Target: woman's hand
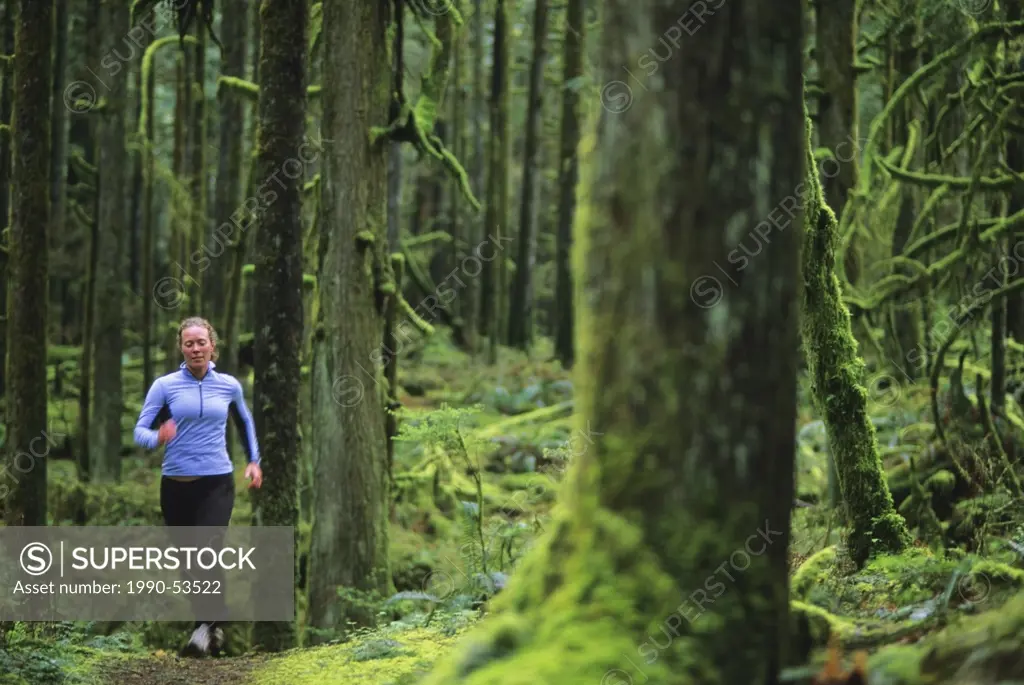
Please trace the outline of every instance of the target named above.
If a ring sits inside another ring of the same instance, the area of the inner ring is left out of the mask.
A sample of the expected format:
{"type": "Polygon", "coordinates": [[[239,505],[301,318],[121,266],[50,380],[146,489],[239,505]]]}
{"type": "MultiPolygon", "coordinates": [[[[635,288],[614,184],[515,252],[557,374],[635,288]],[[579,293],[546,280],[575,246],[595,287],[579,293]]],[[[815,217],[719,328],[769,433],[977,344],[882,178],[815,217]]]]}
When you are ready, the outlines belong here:
{"type": "Polygon", "coordinates": [[[260,488],[262,483],[262,471],[260,466],[255,463],[249,463],[246,468],[245,473],[245,477],[251,481],[248,487],[251,489],[254,488],[260,488]]]}
{"type": "Polygon", "coordinates": [[[160,425],[158,432],[158,445],[165,444],[175,437],[176,433],[176,422],[172,419],[160,425]]]}

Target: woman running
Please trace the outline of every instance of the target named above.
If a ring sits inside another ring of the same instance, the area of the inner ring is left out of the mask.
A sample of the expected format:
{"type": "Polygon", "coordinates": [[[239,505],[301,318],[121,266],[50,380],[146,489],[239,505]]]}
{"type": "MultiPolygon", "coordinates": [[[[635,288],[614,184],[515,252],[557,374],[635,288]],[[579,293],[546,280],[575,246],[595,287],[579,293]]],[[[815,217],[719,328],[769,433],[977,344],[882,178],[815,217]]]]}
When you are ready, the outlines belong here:
{"type": "MultiPolygon", "coordinates": [[[[162,467],[160,502],[165,526],[213,526],[227,528],[231,518],[235,495],[233,466],[226,449],[226,426],[229,415],[235,421],[247,459],[245,474],[251,488],[261,488],[262,476],[255,426],[245,401],[241,384],[234,376],[216,371],[217,334],[207,320],[191,316],[180,323],[177,339],[184,359],[178,370],[157,378],[149,389],[134,431],[135,442],[148,450],[166,444],[162,467]]],[[[224,632],[215,622],[227,613],[222,593],[215,597],[214,616],[197,616],[194,631],[182,654],[191,656],[203,656],[223,648],[224,632]]],[[[193,594],[193,608],[202,599],[193,594]]],[[[222,581],[218,586],[223,594],[224,586],[222,581]]]]}

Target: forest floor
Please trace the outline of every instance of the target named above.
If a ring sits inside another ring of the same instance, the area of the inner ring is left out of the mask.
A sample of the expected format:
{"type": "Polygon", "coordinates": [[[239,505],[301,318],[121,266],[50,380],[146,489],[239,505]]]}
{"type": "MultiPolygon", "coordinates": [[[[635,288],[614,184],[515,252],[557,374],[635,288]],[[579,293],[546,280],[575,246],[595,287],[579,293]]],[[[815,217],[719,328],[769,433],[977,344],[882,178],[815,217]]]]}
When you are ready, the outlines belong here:
{"type": "MultiPolygon", "coordinates": [[[[823,433],[802,382],[798,427],[797,482],[798,504],[793,511],[790,546],[792,613],[805,617],[811,654],[804,665],[786,670],[785,682],[806,685],[832,655],[849,668],[857,651],[864,651],[869,685],[1024,684],[1024,505],[996,491],[969,498],[932,438],[928,388],[915,386],[872,391],[869,405],[895,500],[919,541],[902,555],[879,557],[857,571],[845,558],[839,516],[827,505],[827,465],[823,433]],[[826,649],[830,637],[838,649],[826,649]]],[[[399,592],[444,595],[434,607],[413,596],[379,605],[384,618],[378,627],[340,641],[273,654],[245,654],[245,635],[236,654],[196,661],[175,656],[189,631],[175,624],[61,625],[57,635],[36,635],[29,624],[20,624],[0,654],[0,685],[331,685],[336,684],[410,685],[469,631],[482,613],[472,604],[481,589],[468,581],[473,575],[473,557],[466,554],[467,503],[475,500],[476,487],[460,460],[408,442],[397,445],[395,459],[396,509],[391,531],[393,572],[399,592]],[[443,477],[440,495],[430,486],[436,473],[443,477]],[[438,577],[450,586],[445,593],[436,587],[438,577]]],[[[496,369],[477,366],[442,340],[433,341],[400,364],[403,406],[443,420],[442,406],[477,407],[480,411],[457,423],[480,446],[484,518],[492,568],[509,574],[547,520],[565,461],[586,446],[588,437],[572,433],[572,382],[543,349],[528,358],[508,352],[496,369]]],[[[75,507],[84,508],[94,525],[136,525],[158,520],[157,464],[129,459],[124,483],[101,491],[76,485],[71,463],[53,462],[50,499],[55,525],[68,524],[75,507]]],[[[50,409],[55,425],[74,425],[74,400],[50,409]]],[[[247,496],[237,498],[234,524],[245,523],[250,510],[247,496]]],[[[959,439],[978,453],[984,443],[966,428],[959,439]]],[[[309,532],[299,527],[300,549],[309,532]]],[[[300,593],[299,616],[306,610],[300,593]]]]}

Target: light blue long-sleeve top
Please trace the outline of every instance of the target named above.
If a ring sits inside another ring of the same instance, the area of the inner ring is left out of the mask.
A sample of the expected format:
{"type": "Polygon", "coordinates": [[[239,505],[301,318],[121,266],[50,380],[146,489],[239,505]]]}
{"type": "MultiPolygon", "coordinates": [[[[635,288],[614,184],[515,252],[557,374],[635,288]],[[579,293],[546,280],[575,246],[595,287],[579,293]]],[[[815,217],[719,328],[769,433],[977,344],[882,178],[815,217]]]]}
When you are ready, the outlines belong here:
{"type": "Polygon", "coordinates": [[[164,476],[193,476],[222,475],[234,471],[226,446],[227,421],[229,414],[236,423],[248,461],[259,464],[260,457],[253,418],[246,404],[241,383],[233,376],[215,370],[215,364],[211,361],[203,380],[196,379],[183,362],[178,370],[156,379],[149,390],[134,430],[134,441],[143,448],[154,449],[158,444],[158,427],[172,417],[176,424],[176,435],[166,444],[162,472],[164,476]]]}

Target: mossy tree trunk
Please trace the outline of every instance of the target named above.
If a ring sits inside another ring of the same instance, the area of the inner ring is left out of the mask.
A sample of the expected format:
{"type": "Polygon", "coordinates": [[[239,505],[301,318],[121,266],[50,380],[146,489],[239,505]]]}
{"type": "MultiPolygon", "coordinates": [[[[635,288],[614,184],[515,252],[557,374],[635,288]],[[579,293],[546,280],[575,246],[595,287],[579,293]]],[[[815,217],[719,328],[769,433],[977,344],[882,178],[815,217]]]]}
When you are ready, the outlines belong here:
{"type": "Polygon", "coordinates": [[[339,586],[348,592],[388,594],[392,586],[388,555],[388,494],[383,382],[380,371],[383,313],[375,273],[390,270],[384,256],[386,221],[386,144],[370,145],[370,128],[387,126],[390,83],[388,52],[390,5],[376,0],[356,0],[323,4],[324,83],[323,88],[323,138],[332,142],[324,150],[319,211],[320,243],[318,277],[319,301],[312,370],[315,467],[314,522],[312,532],[309,574],[309,623],[312,627],[346,632],[346,621],[369,625],[375,619],[367,604],[338,597],[339,586]]]}
{"type": "MultiPolygon", "coordinates": [[[[660,82],[621,113],[602,112],[594,150],[583,153],[585,200],[575,231],[578,348],[576,429],[594,439],[576,451],[551,526],[520,565],[487,619],[459,650],[440,661],[424,684],[685,683],[773,683],[786,656],[788,608],[787,551],[793,475],[797,394],[800,231],[779,231],[716,307],[688,294],[694,281],[706,295],[708,271],[760,220],[794,192],[803,174],[801,2],[725,3],[659,67],[660,82]],[[755,348],[774,361],[766,366],[750,355],[755,348]],[[740,125],[757,113],[759,127],[740,125]]],[[[656,45],[667,26],[690,10],[690,2],[606,1],[599,83],[617,79],[640,45],[656,45]]]]}
{"type": "Polygon", "coordinates": [[[558,180],[558,213],[556,233],[555,352],[564,367],[571,367],[574,362],[574,306],[572,274],[570,267],[570,253],[572,242],[572,228],[576,210],[576,191],[578,180],[578,148],[580,140],[581,120],[579,88],[583,75],[583,59],[585,40],[584,0],[568,0],[564,39],[561,125],[558,180]]]}
{"type": "Polygon", "coordinates": [[[839,477],[842,496],[850,523],[848,550],[851,559],[861,565],[873,552],[899,552],[911,542],[904,519],[895,511],[882,466],[873,424],[867,412],[863,362],[858,353],[849,315],[835,272],[835,247],[839,236],[835,215],[824,201],[820,183],[811,155],[810,125],[808,123],[807,148],[809,172],[801,194],[806,197],[805,238],[802,258],[804,283],[802,313],[803,343],[818,408],[822,414],[839,477]]]}
{"type": "MultiPolygon", "coordinates": [[[[255,309],[254,368],[255,419],[261,448],[268,457],[262,463],[266,479],[255,500],[254,524],[298,527],[298,494],[300,355],[303,344],[303,229],[301,211],[303,167],[300,157],[305,128],[306,108],[308,0],[263,0],[260,21],[274,29],[261,33],[259,119],[256,168],[258,178],[266,179],[259,192],[273,191],[258,218],[254,253],[254,282],[256,300],[261,304],[255,309]]],[[[296,646],[295,622],[258,622],[253,630],[256,643],[273,652],[296,646]]]]}
{"type": "Polygon", "coordinates": [[[48,445],[47,404],[48,396],[46,372],[48,307],[48,237],[50,226],[50,150],[53,6],[52,0],[18,0],[17,5],[14,52],[13,122],[9,309],[10,317],[9,382],[6,399],[9,417],[3,480],[0,489],[6,526],[47,526],[47,448],[39,446],[48,445]]]}
{"type": "MultiPolygon", "coordinates": [[[[100,186],[97,218],[99,239],[96,275],[94,349],[97,362],[94,369],[95,403],[90,436],[90,475],[95,482],[112,482],[120,479],[121,467],[122,367],[125,276],[125,240],[128,231],[125,186],[128,180],[125,126],[127,79],[127,67],[121,63],[122,72],[117,74],[106,73],[109,90],[105,95],[106,105],[99,113],[98,136],[100,186]]],[[[123,39],[129,29],[129,6],[120,0],[102,0],[101,17],[102,63],[117,59],[113,51],[124,52],[123,39]]]]}
{"type": "MultiPolygon", "coordinates": [[[[245,170],[242,159],[246,104],[237,96],[219,97],[219,150],[214,203],[214,234],[207,243],[204,254],[211,259],[220,259],[222,254],[228,255],[224,263],[208,271],[203,290],[204,309],[217,317],[223,316],[226,308],[225,273],[231,274],[230,264],[231,244],[241,239],[241,224],[234,213],[242,204],[242,184],[245,170]]],[[[243,0],[221,0],[222,20],[219,37],[224,47],[221,64],[221,74],[228,77],[244,78],[246,74],[246,61],[248,30],[247,2],[243,0]]]]}
{"type": "Polygon", "coordinates": [[[533,338],[533,299],[532,276],[535,264],[539,206],[538,195],[540,174],[540,125],[543,111],[544,67],[546,60],[546,37],[548,22],[548,0],[534,0],[533,47],[526,118],[524,161],[519,222],[518,249],[508,320],[508,345],[528,350],[533,338]]]}

